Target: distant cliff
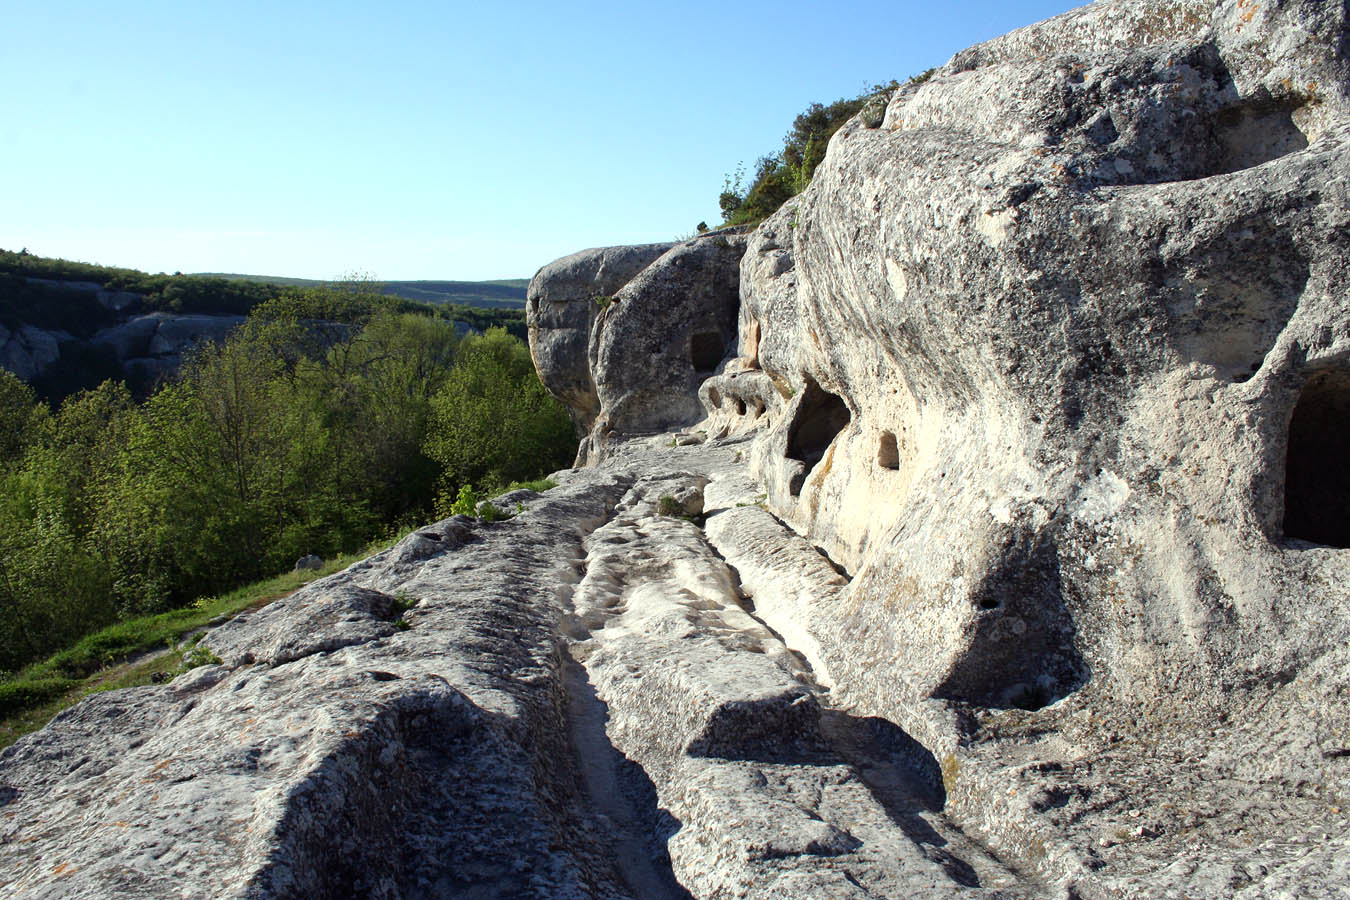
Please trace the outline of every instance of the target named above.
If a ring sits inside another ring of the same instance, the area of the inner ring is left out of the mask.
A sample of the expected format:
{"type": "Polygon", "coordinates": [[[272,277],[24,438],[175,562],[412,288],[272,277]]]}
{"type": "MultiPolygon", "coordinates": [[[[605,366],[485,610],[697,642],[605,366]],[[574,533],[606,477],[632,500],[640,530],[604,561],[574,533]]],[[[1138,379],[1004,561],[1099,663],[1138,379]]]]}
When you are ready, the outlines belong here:
{"type": "Polygon", "coordinates": [[[179,366],[185,353],[206,342],[220,342],[257,305],[279,296],[334,293],[338,296],[367,293],[391,298],[390,302],[432,307],[454,318],[465,331],[500,326],[524,339],[524,281],[476,282],[433,281],[337,284],[303,279],[275,279],[229,275],[159,275],[0,251],[0,364],[54,400],[109,378],[125,380],[139,393],[145,393],[179,366]]]}

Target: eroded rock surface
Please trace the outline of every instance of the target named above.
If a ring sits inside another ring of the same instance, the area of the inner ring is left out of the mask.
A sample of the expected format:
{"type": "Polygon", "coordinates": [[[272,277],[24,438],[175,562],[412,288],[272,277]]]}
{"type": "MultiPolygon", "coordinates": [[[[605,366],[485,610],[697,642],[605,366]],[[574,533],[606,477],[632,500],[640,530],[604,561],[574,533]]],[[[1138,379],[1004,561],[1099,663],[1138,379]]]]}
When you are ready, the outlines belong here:
{"type": "Polygon", "coordinates": [[[224,660],[160,686],[96,695],[0,755],[0,888],[14,897],[1032,897],[1345,898],[1350,876],[1350,506],[1344,462],[1350,456],[1349,111],[1345,4],[1105,0],[972,49],[890,98],[884,115],[844,126],[808,190],[748,237],[582,253],[544,268],[531,287],[531,340],[544,382],[569,402],[586,437],[581,463],[506,523],[453,518],[410,534],[397,547],[214,632],[204,641],[224,660]],[[694,334],[729,335],[735,317],[737,344],[695,354],[694,334]],[[739,257],[739,304],[722,284],[739,257]]]}
{"type": "Polygon", "coordinates": [[[61,345],[75,338],[66,331],[44,329],[29,325],[20,326],[12,330],[0,324],[0,366],[10,371],[23,380],[31,380],[42,374],[61,356],[61,345]]]}
{"type": "Polygon", "coordinates": [[[683,243],[582,251],[544,267],[531,282],[527,307],[532,353],[544,384],[570,408],[582,441],[577,460],[579,465],[598,460],[611,438],[650,433],[695,422],[704,416],[696,395],[700,384],[734,352],[737,326],[739,265],[748,237],[733,231],[711,233],[683,243]]]}
{"type": "Polygon", "coordinates": [[[1327,897],[1350,881],[1344,834],[1350,707],[1346,706],[1350,602],[1350,499],[1342,461],[1350,452],[1350,309],[1345,288],[1350,247],[1346,8],[1337,2],[1148,3],[1106,0],[963,52],[925,81],[898,90],[874,129],[858,118],[839,131],[810,188],[755,231],[743,259],[738,356],[701,385],[706,435],[753,435],[745,450],[769,511],[854,576],[850,584],[804,595],[791,589],[792,571],[736,545],[760,526],[752,514],[710,526],[752,580],[789,586],[766,613],[848,707],[899,723],[942,761],[948,812],[1051,881],[1086,870],[1096,891],[1271,896],[1294,886],[1327,897]]]}
{"type": "MultiPolygon", "coordinates": [[[[563,486],[523,499],[523,513],[493,525],[457,517],[412,533],[399,546],[212,631],[202,643],[223,659],[160,686],[107,692],[83,702],[0,756],[0,886],[11,897],[583,897],[587,898],[1005,896],[1042,888],[997,860],[941,813],[942,789],[936,760],[891,723],[842,710],[803,659],[756,616],[737,575],[701,524],[758,509],[737,441],[670,446],[665,436],[626,445],[607,466],[560,474],[563,486]]],[[[805,569],[798,585],[839,586],[840,576],[829,566],[805,569]]],[[[756,544],[789,540],[786,528],[761,522],[756,544]]]]}

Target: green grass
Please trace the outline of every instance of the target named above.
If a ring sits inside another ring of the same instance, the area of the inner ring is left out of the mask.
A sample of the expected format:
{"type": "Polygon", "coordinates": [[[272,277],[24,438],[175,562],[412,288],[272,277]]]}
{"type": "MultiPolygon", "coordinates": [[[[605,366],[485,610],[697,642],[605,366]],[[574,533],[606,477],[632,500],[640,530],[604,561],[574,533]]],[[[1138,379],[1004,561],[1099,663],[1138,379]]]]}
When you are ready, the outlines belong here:
{"type": "Polygon", "coordinates": [[[546,478],[530,481],[525,481],[513,482],[498,493],[506,493],[518,490],[530,490],[539,493],[544,492],[557,486],[557,482],[546,478]]]}
{"type": "Polygon", "coordinates": [[[391,545],[397,538],[379,541],[357,552],[327,561],[319,570],[286,573],[242,587],[222,596],[201,598],[192,606],[121,622],[82,638],[79,642],[0,681],[0,750],[48,723],[58,713],[87,696],[100,691],[151,683],[160,672],[171,676],[214,660],[208,650],[195,646],[201,632],[215,620],[227,618],[283,598],[310,581],[340,570],[391,545]],[[155,651],[166,651],[144,659],[155,651]]]}

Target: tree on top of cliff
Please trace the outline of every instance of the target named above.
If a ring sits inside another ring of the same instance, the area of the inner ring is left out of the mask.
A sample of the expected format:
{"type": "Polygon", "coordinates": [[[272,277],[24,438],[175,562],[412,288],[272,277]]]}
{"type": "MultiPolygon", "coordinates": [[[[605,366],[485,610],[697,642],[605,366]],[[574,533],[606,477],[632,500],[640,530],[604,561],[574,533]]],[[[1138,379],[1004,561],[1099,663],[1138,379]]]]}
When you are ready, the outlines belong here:
{"type": "Polygon", "coordinates": [[[861,110],[871,98],[888,93],[900,86],[893,80],[890,84],[876,85],[853,99],[842,98],[828,105],[813,103],[794,119],[792,129],[785,135],[783,149],[776,155],[763,157],[758,160],[754,179],[748,189],[742,191],[740,171],[726,179],[719,201],[725,225],[749,224],[761,221],[808,185],[816,168],[824,158],[829,140],[842,125],[861,110]]]}

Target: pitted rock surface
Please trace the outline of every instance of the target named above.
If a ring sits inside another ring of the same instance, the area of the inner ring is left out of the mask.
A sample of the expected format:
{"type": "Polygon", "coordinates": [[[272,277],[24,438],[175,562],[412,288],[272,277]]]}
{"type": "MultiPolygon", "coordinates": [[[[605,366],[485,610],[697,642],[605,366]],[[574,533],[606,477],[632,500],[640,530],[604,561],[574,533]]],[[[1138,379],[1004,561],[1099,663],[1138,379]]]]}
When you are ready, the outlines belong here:
{"type": "Polygon", "coordinates": [[[13,897],[768,897],[1341,898],[1350,882],[1350,494],[1343,461],[1350,456],[1350,164],[1346,5],[1337,1],[1100,2],[973,48],[890,97],[884,115],[844,126],[809,188],[747,238],[585,252],[544,268],[531,287],[531,341],[541,375],[587,433],[581,463],[505,523],[452,519],[204,638],[223,660],[159,686],[98,694],[0,755],[0,888],[13,897]],[[691,339],[724,330],[737,317],[735,348],[691,339]],[[719,285],[739,257],[739,298],[719,285]]]}

